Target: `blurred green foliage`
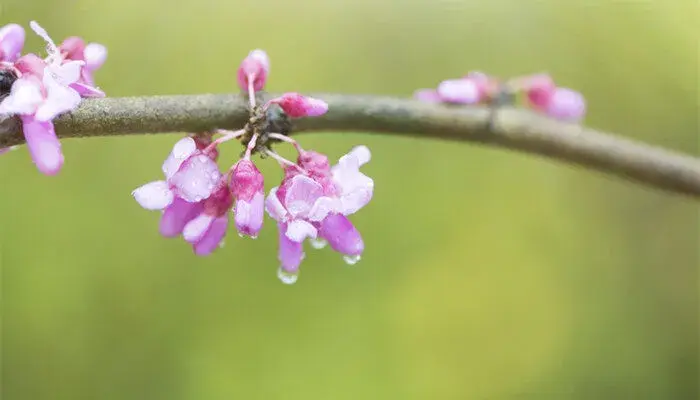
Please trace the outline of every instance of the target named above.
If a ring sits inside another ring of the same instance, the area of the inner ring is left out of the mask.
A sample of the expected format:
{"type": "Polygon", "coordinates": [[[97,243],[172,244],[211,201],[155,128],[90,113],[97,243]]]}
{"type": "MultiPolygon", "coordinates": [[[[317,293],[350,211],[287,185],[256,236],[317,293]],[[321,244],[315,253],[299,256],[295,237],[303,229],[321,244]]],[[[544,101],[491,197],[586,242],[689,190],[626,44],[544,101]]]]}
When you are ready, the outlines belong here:
{"type": "MultiPolygon", "coordinates": [[[[338,157],[355,144],[368,144],[375,158],[365,169],[376,181],[375,200],[353,219],[364,235],[368,249],[361,263],[349,268],[332,251],[309,251],[299,282],[291,288],[276,281],[276,230],[268,220],[259,241],[242,240],[232,232],[224,247],[208,258],[196,258],[181,240],[164,240],[157,235],[158,214],[142,210],[130,196],[131,189],[160,176],[160,164],[178,135],[150,136],[65,141],[66,166],[57,178],[39,175],[23,148],[0,158],[4,191],[0,199],[0,260],[2,268],[2,399],[20,399],[582,399],[697,399],[698,355],[698,207],[693,201],[526,155],[462,144],[349,132],[303,135],[303,145],[338,157]]],[[[265,47],[273,61],[269,90],[325,91],[402,95],[478,68],[504,77],[548,70],[562,85],[580,89],[590,101],[589,125],[698,155],[697,1],[381,0],[226,1],[214,0],[4,0],[0,12],[3,22],[39,21],[57,41],[72,34],[108,45],[111,57],[96,78],[111,96],[234,91],[236,66],[251,48],[265,47]]],[[[270,188],[280,177],[272,162],[262,163],[270,188]]],[[[225,146],[221,163],[233,162],[240,149],[225,146]]],[[[42,50],[40,40],[29,32],[27,49],[42,50]]]]}

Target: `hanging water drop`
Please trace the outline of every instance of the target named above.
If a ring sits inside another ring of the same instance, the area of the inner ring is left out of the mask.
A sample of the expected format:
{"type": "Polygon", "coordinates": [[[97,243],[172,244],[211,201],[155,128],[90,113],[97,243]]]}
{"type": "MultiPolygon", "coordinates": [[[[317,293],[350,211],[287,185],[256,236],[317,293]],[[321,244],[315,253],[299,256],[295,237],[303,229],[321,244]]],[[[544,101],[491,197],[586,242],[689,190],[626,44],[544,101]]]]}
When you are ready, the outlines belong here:
{"type": "Polygon", "coordinates": [[[354,265],[360,261],[361,257],[360,255],[347,255],[343,256],[344,261],[349,265],[354,265]]]}
{"type": "Polygon", "coordinates": [[[323,249],[328,243],[326,240],[318,238],[312,238],[314,239],[310,239],[309,241],[311,245],[314,249],[323,249]]]}
{"type": "Polygon", "coordinates": [[[290,272],[285,270],[281,267],[278,268],[277,275],[278,277],[282,283],[290,285],[295,283],[298,279],[298,272],[290,272]]]}

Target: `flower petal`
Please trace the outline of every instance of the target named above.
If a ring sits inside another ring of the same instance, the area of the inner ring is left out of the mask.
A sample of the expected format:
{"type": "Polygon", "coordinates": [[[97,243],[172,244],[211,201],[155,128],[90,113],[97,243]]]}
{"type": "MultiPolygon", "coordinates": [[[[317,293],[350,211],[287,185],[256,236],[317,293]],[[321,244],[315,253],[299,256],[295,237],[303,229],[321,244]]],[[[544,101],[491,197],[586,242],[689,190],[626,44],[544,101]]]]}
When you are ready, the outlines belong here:
{"type": "Polygon", "coordinates": [[[15,24],[10,24],[3,26],[0,30],[0,61],[13,62],[17,60],[23,48],[25,40],[25,32],[21,25],[15,24]]]}
{"type": "Polygon", "coordinates": [[[152,181],[134,190],[132,194],[136,201],[144,208],[150,210],[162,210],[169,206],[174,200],[173,194],[166,181],[152,181]]]}
{"type": "Polygon", "coordinates": [[[215,218],[215,217],[202,213],[187,223],[183,229],[183,238],[189,243],[193,244],[200,240],[205,234],[212,224],[215,218]]]}
{"type": "Polygon", "coordinates": [[[287,272],[294,273],[298,271],[300,264],[304,257],[303,246],[301,242],[295,242],[290,240],[286,235],[287,228],[286,224],[281,223],[278,224],[279,240],[278,258],[281,263],[281,268],[287,272]]]}
{"type": "Polygon", "coordinates": [[[201,213],[203,208],[201,203],[191,203],[177,197],[175,197],[170,205],[165,208],[160,221],[159,232],[165,237],[176,237],[182,234],[185,225],[201,213]]]}
{"type": "Polygon", "coordinates": [[[43,78],[44,87],[47,94],[43,103],[39,105],[35,114],[35,118],[39,121],[48,121],[65,112],[73,110],[79,105],[81,98],[77,91],[56,81],[49,71],[45,71],[43,78]]]}
{"type": "Polygon", "coordinates": [[[287,229],[285,233],[287,237],[291,240],[295,242],[303,242],[307,238],[315,238],[317,235],[317,231],[315,227],[310,223],[304,220],[296,219],[298,220],[294,220],[288,224],[287,229]]]}
{"type": "Polygon", "coordinates": [[[41,83],[36,79],[28,79],[20,78],[12,85],[11,92],[0,104],[0,113],[5,114],[27,115],[34,114],[37,108],[43,101],[43,96],[41,90],[41,83]]]}
{"type": "Polygon", "coordinates": [[[72,61],[66,62],[60,65],[52,65],[46,66],[52,74],[52,76],[60,85],[66,86],[76,82],[80,79],[82,69],[85,64],[84,61],[72,61]]]}
{"type": "Polygon", "coordinates": [[[440,83],[437,89],[437,92],[444,101],[455,103],[468,104],[476,103],[481,100],[481,94],[478,85],[471,79],[454,79],[452,80],[446,80],[440,83]]]}
{"type": "Polygon", "coordinates": [[[209,197],[219,181],[223,178],[215,161],[203,154],[195,154],[183,162],[179,169],[168,181],[176,188],[176,193],[186,201],[197,202],[205,199],[209,197]]]}
{"type": "Polygon", "coordinates": [[[185,137],[187,138],[180,139],[174,146],[171,152],[162,165],[162,170],[167,179],[170,179],[178,170],[184,161],[198,149],[196,143],[191,137],[185,137]]]}
{"type": "Polygon", "coordinates": [[[338,214],[331,214],[322,221],[319,228],[319,234],[323,239],[327,240],[330,246],[336,251],[342,254],[352,256],[361,255],[364,249],[364,244],[361,236],[359,232],[345,215],[338,214]]]}
{"type": "Polygon", "coordinates": [[[269,194],[266,199],[265,204],[265,208],[271,218],[281,222],[287,218],[288,214],[286,209],[277,196],[278,186],[271,189],[269,194]]]}
{"type": "Polygon", "coordinates": [[[357,165],[358,167],[363,165],[367,163],[371,160],[371,152],[368,147],[363,145],[355,146],[348,154],[340,158],[339,163],[343,163],[343,159],[354,159],[353,163],[357,165]]]}
{"type": "Polygon", "coordinates": [[[205,256],[211,254],[214,250],[218,248],[226,233],[228,225],[228,220],[227,216],[222,216],[214,219],[205,233],[193,246],[195,254],[199,256],[205,256]]]}
{"type": "Polygon", "coordinates": [[[63,165],[64,159],[61,149],[61,145],[55,133],[53,123],[51,122],[42,122],[30,117],[22,117],[22,123],[24,136],[31,156],[39,171],[47,175],[54,175],[58,173],[63,165]]]}
{"type": "Polygon", "coordinates": [[[101,44],[97,43],[90,43],[85,46],[83,55],[86,63],[85,67],[89,70],[94,71],[100,68],[106,60],[108,52],[105,46],[101,44]]]}
{"type": "Polygon", "coordinates": [[[77,82],[70,85],[70,88],[76,91],[81,97],[86,98],[98,98],[105,97],[105,93],[98,88],[81,83],[77,82]]]}
{"type": "Polygon", "coordinates": [[[292,178],[291,183],[286,193],[284,203],[289,213],[294,217],[305,217],[311,209],[314,204],[319,197],[323,196],[323,189],[321,185],[309,177],[302,175],[297,175],[292,178]]]}
{"type": "Polygon", "coordinates": [[[257,236],[263,225],[265,201],[264,194],[259,192],[253,198],[250,202],[243,200],[237,199],[234,214],[235,225],[238,231],[242,234],[253,237],[257,236]]]}
{"type": "Polygon", "coordinates": [[[317,222],[323,220],[329,213],[334,212],[340,211],[341,205],[337,199],[329,197],[324,196],[317,199],[308,214],[307,218],[311,221],[317,222]]]}

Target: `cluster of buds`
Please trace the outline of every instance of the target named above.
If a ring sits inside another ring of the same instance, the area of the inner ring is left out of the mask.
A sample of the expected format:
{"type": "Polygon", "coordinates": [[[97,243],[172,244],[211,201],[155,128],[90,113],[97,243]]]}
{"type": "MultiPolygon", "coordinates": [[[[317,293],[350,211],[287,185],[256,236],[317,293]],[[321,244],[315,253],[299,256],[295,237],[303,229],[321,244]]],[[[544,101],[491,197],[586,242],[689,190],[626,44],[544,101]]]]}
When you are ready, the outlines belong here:
{"type": "MultiPolygon", "coordinates": [[[[94,85],[93,73],[105,62],[107,52],[105,46],[95,43],[87,43],[79,37],[69,37],[57,46],[44,29],[33,20],[30,24],[31,29],[46,42],[47,57],[43,58],[34,53],[22,54],[25,38],[25,31],[20,25],[10,24],[0,28],[0,116],[4,118],[11,117],[20,117],[24,136],[33,161],[41,173],[53,176],[60,171],[64,160],[60,143],[54,131],[53,119],[62,114],[75,109],[85,97],[104,97],[104,93],[94,85]]],[[[9,149],[0,149],[1,154],[9,149]]]]}
{"type": "Polygon", "coordinates": [[[504,82],[481,72],[471,72],[462,78],[443,80],[436,89],[420,89],[415,92],[414,97],[420,100],[428,102],[470,105],[482,103],[500,105],[504,100],[508,101],[520,93],[525,95],[525,104],[535,110],[556,119],[574,122],[580,121],[584,117],[586,110],[586,104],[584,98],[579,92],[566,88],[557,86],[551,77],[546,74],[538,74],[515,78],[504,82]]]}
{"type": "Polygon", "coordinates": [[[321,116],[328,111],[328,104],[321,100],[290,92],[264,102],[259,102],[256,96],[263,90],[270,70],[269,58],[263,50],[254,50],[242,61],[237,74],[238,85],[249,99],[249,121],[242,129],[234,131],[222,130],[188,135],[176,143],[162,166],[164,179],[148,183],[133,191],[134,198],[143,207],[150,210],[161,210],[160,233],[166,237],[181,237],[192,246],[195,254],[203,256],[211,254],[222,244],[229,226],[229,211],[239,235],[256,238],[262,228],[265,211],[276,221],[279,232],[279,261],[278,278],[288,284],[296,282],[304,253],[304,242],[308,240],[312,247],[321,248],[327,245],[342,255],[348,264],[356,264],[365,248],[360,234],[348,218],[372,199],[374,182],[358,169],[370,160],[370,153],[366,146],[355,147],[332,167],[326,155],[306,149],[290,136],[290,119],[321,116]],[[283,180],[265,196],[264,177],[251,158],[255,154],[277,161],[283,171],[283,180]],[[218,167],[219,145],[232,140],[238,140],[244,148],[240,158],[224,173],[218,167]],[[287,160],[272,149],[272,144],[289,144],[298,154],[296,161],[287,160]]]}

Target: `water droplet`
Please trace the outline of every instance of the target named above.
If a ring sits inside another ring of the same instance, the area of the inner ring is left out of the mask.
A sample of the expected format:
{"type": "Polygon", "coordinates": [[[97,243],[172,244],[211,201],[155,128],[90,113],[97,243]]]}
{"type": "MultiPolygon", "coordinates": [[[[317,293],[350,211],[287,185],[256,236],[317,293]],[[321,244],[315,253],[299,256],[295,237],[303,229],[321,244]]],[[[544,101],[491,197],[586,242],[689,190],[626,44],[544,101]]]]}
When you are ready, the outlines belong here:
{"type": "Polygon", "coordinates": [[[290,285],[295,283],[298,279],[298,272],[290,272],[285,270],[281,267],[278,268],[277,275],[278,277],[282,283],[290,285]]]}
{"type": "Polygon", "coordinates": [[[344,261],[349,265],[354,265],[358,262],[360,261],[361,257],[360,255],[346,255],[344,256],[343,257],[344,261]]]}
{"type": "Polygon", "coordinates": [[[309,241],[311,245],[314,249],[323,249],[329,243],[325,240],[317,238],[312,238],[314,239],[310,239],[309,241]]]}
{"type": "Polygon", "coordinates": [[[195,196],[194,199],[195,202],[199,202],[203,200],[204,199],[200,196],[195,196]]]}
{"type": "Polygon", "coordinates": [[[219,248],[223,248],[225,246],[225,242],[223,240],[221,241],[220,242],[218,246],[219,248]]]}

